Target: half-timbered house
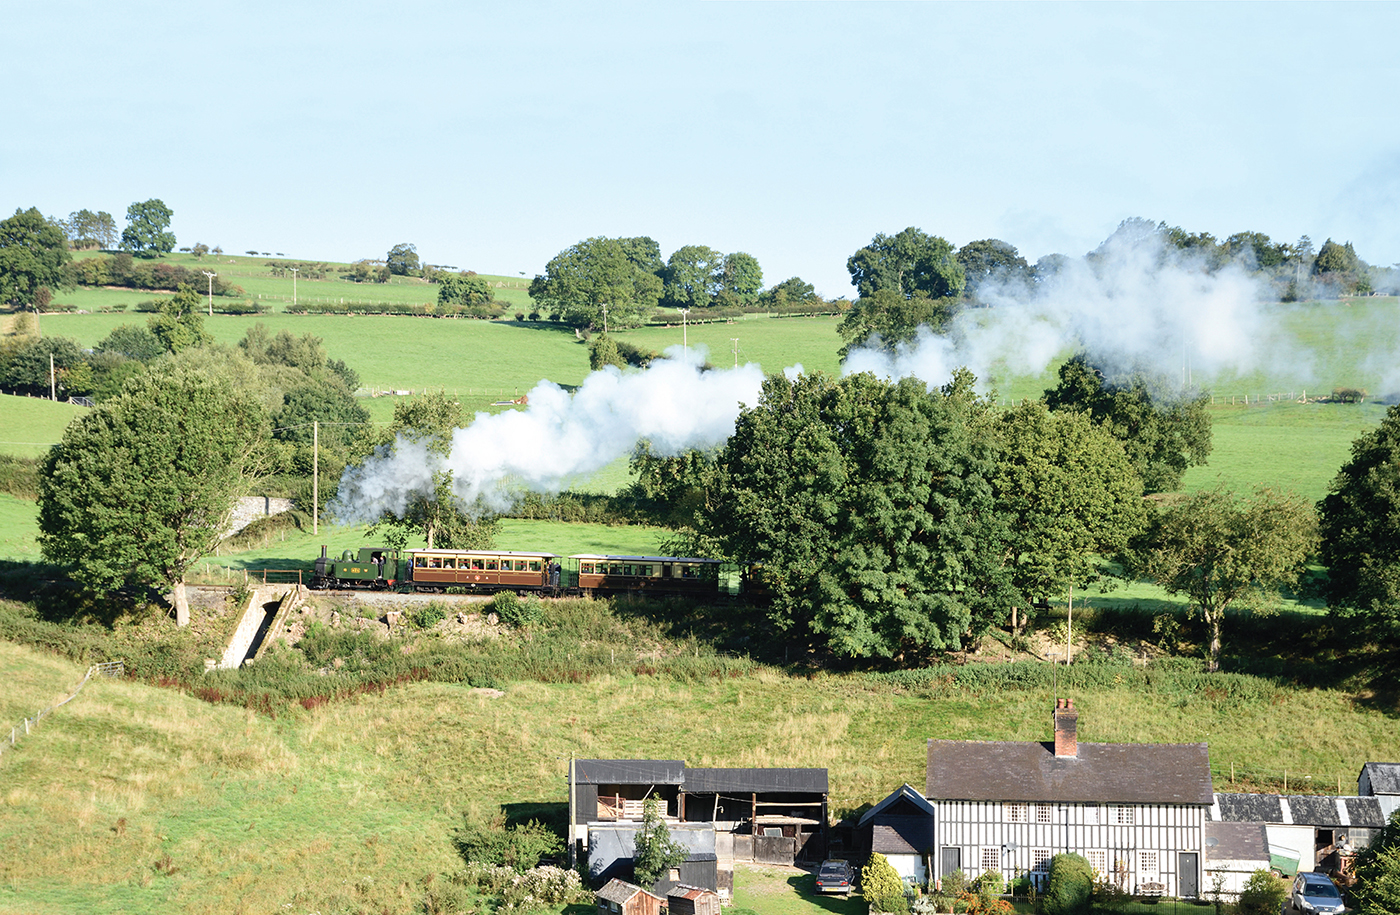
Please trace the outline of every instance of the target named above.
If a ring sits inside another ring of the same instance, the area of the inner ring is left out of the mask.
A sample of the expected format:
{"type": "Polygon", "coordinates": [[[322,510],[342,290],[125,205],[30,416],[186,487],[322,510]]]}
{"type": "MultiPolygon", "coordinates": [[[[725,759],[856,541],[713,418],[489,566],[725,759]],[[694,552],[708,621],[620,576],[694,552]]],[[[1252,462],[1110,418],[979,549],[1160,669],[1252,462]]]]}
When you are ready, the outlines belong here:
{"type": "Polygon", "coordinates": [[[1070,700],[1060,700],[1054,712],[1054,742],[966,741],[929,740],[925,797],[935,806],[936,869],[940,876],[959,870],[972,878],[993,870],[1012,880],[1027,875],[1043,886],[1052,856],[1062,852],[1078,853],[1128,893],[1197,897],[1202,891],[1202,857],[1205,846],[1204,824],[1213,801],[1207,745],[1203,744],[1121,744],[1081,743],[1077,740],[1078,713],[1070,700]]]}

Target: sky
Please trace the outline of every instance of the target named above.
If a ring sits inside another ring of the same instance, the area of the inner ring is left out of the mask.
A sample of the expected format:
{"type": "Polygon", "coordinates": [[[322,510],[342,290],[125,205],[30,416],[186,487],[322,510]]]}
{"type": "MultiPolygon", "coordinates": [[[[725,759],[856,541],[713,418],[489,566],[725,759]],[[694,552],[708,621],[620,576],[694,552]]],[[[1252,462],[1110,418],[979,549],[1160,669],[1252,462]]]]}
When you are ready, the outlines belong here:
{"type": "Polygon", "coordinates": [[[687,243],[756,255],[769,285],[797,274],[828,296],[853,295],[845,260],[874,236],[916,226],[958,245],[992,236],[1013,243],[1027,259],[1092,251],[1124,218],[1143,217],[1222,237],[1249,229],[1283,240],[1352,241],[1363,260],[1384,266],[1400,261],[1400,4],[1138,3],[427,3],[76,3],[7,3],[0,29],[0,210],[34,207],[60,218],[81,208],[110,211],[122,226],[128,204],[156,197],[171,207],[178,241],[336,261],[382,257],[395,243],[412,242],[425,262],[496,274],[534,276],[560,250],[586,237],[650,235],[666,255],[687,243]]]}

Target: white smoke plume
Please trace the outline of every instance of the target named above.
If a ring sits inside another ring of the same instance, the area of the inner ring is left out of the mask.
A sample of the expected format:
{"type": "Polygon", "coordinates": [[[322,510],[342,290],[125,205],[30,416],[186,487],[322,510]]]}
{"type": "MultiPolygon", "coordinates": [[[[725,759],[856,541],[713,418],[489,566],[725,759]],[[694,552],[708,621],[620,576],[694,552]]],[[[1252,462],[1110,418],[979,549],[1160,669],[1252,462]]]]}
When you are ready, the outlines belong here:
{"type": "Polygon", "coordinates": [[[701,371],[703,351],[691,346],[688,358],[675,346],[644,371],[623,373],[611,367],[590,374],[573,395],[546,379],[528,393],[528,408],[495,414],[478,413],[470,425],[453,433],[449,455],[438,455],[423,444],[401,435],[390,449],[344,471],[335,501],[327,510],[342,523],[367,523],[378,519],[385,511],[401,515],[414,496],[433,492],[435,474],[450,470],[455,494],[465,506],[483,505],[494,510],[506,510],[520,490],[556,492],[576,477],[596,471],[629,452],[640,440],[648,440],[657,454],[674,455],[691,448],[709,448],[723,443],[733,432],[741,406],[757,404],[763,376],[757,364],[732,369],[701,371]]]}
{"type": "Polygon", "coordinates": [[[956,368],[967,366],[984,385],[990,377],[1039,375],[1056,359],[1080,348],[1109,373],[1139,371],[1176,381],[1234,376],[1253,369],[1266,352],[1276,355],[1282,342],[1263,302],[1263,285],[1237,264],[1209,273],[1154,237],[1129,241],[1111,239],[1090,258],[1064,261],[1063,269],[1033,285],[1019,282],[979,289],[979,298],[987,307],[962,310],[942,337],[921,328],[918,338],[891,353],[874,346],[852,350],[844,366],[844,373],[868,371],[887,379],[914,375],[932,386],[946,382],[956,368]]]}

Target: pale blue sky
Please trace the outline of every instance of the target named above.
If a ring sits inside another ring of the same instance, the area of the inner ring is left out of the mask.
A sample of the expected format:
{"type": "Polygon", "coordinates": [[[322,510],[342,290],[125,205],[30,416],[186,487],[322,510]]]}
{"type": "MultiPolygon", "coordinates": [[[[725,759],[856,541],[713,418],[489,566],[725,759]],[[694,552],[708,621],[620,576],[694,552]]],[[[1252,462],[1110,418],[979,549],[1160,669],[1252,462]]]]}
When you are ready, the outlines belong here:
{"type": "Polygon", "coordinates": [[[513,3],[7,3],[0,21],[0,210],[32,206],[60,217],[85,206],[122,218],[129,202],[160,196],[173,210],[178,241],[337,260],[382,256],[395,242],[412,241],[426,261],[497,273],[534,275],[559,250],[588,235],[652,235],[666,254],[687,243],[758,256],[770,284],[797,273],[831,296],[851,292],[844,260],[875,234],[915,225],[955,243],[1000,236],[1028,257],[1089,251],[1125,217],[1140,216],[1218,235],[1253,229],[1280,239],[1350,240],[1371,264],[1400,262],[1400,4],[1369,4],[513,3]]]}

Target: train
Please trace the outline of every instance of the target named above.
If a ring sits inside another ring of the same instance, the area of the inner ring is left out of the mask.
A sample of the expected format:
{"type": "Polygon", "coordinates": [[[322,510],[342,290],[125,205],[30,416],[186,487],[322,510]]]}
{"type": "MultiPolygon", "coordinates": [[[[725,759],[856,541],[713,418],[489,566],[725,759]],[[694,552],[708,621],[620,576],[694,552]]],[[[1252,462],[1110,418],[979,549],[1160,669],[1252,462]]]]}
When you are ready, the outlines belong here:
{"type": "Polygon", "coordinates": [[[417,549],[398,550],[387,547],[362,547],[357,551],[345,550],[339,558],[330,557],[324,545],[310,580],[310,589],[361,589],[430,592],[490,593],[509,591],[555,596],[606,596],[624,594],[710,598],[739,595],[744,577],[736,568],[719,560],[691,557],[635,556],[584,553],[565,556],[545,551],[417,549]]]}

